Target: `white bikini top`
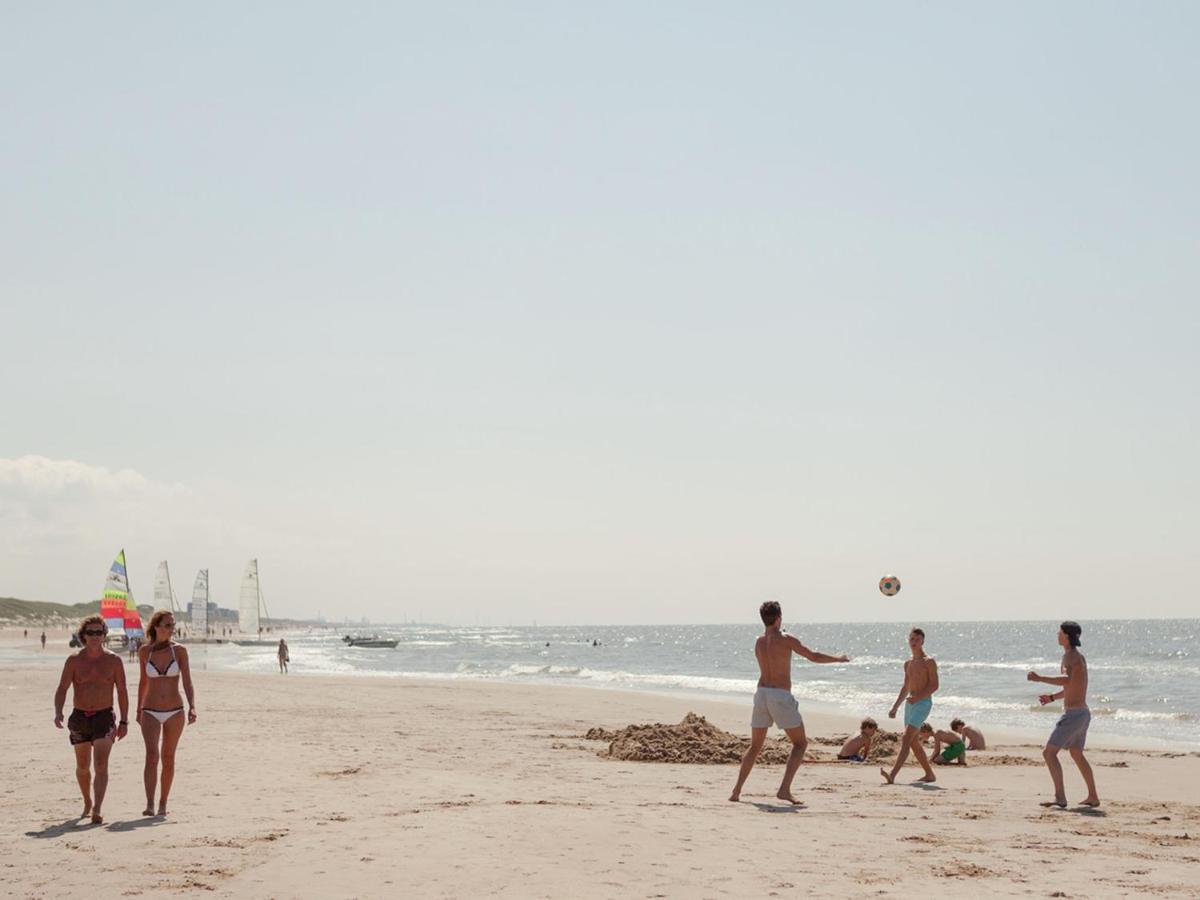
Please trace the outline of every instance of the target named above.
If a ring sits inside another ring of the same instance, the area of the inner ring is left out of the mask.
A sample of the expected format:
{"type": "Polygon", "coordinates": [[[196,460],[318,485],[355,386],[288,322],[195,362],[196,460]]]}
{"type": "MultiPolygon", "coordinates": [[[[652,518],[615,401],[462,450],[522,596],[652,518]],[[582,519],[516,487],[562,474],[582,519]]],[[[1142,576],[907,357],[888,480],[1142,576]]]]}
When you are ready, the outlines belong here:
{"type": "Polygon", "coordinates": [[[174,644],[170,644],[171,660],[165,671],[158,670],[151,658],[154,651],[152,647],[147,657],[147,663],[145,669],[145,675],[149,678],[154,678],[175,676],[179,674],[179,666],[175,655],[174,644]]]}

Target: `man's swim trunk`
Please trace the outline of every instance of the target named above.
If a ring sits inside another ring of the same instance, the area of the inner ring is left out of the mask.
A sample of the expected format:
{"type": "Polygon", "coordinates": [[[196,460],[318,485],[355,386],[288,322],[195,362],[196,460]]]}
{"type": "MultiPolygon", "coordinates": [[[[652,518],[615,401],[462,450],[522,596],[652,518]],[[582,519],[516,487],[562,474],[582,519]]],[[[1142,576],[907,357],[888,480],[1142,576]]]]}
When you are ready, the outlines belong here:
{"type": "Polygon", "coordinates": [[[758,687],[755,694],[751,724],[751,728],[768,728],[772,723],[785,730],[803,726],[803,721],[795,698],[789,689],[758,687]]]}
{"type": "Polygon", "coordinates": [[[910,703],[906,701],[905,707],[904,722],[906,726],[920,729],[921,724],[924,724],[932,709],[932,699],[928,697],[914,703],[910,703]]]}
{"type": "Polygon", "coordinates": [[[963,755],[966,750],[965,742],[960,740],[953,743],[943,748],[941,755],[943,761],[949,762],[963,755]]]}
{"type": "Polygon", "coordinates": [[[1064,749],[1084,749],[1091,718],[1090,710],[1086,706],[1065,710],[1049,739],[1048,744],[1064,749]]]}
{"type": "Polygon", "coordinates": [[[838,759],[842,761],[865,762],[865,758],[860,754],[855,754],[844,756],[839,755],[838,759]]]}
{"type": "Polygon", "coordinates": [[[111,738],[116,729],[116,721],[112,708],[88,713],[79,709],[74,709],[67,721],[70,743],[74,745],[91,742],[95,740],[111,738]]]}

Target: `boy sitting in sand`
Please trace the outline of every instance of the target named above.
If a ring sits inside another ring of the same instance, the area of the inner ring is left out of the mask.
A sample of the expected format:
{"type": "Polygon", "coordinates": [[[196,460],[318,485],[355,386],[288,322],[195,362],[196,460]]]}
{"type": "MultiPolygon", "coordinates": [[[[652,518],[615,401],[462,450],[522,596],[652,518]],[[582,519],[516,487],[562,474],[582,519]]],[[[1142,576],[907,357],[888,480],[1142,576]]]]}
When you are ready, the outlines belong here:
{"type": "Polygon", "coordinates": [[[971,750],[982,750],[986,749],[986,744],[985,739],[981,731],[974,727],[966,725],[961,718],[955,718],[950,724],[950,730],[958,734],[966,744],[966,749],[971,750]]]}
{"type": "Polygon", "coordinates": [[[966,765],[966,753],[967,747],[964,740],[954,731],[935,730],[927,723],[921,726],[920,737],[922,741],[932,737],[934,741],[934,754],[930,762],[937,764],[949,764],[957,759],[957,764],[966,765]]]}
{"type": "Polygon", "coordinates": [[[877,732],[878,725],[873,718],[865,718],[860,725],[860,734],[849,738],[838,753],[838,759],[844,761],[865,762],[870,750],[871,743],[877,732]]]}

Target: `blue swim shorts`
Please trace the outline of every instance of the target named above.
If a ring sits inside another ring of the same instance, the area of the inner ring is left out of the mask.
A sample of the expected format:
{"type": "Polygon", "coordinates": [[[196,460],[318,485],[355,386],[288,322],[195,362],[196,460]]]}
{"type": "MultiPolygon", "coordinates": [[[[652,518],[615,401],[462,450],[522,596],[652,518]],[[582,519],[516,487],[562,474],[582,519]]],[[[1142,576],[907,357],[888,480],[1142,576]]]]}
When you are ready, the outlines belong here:
{"type": "Polygon", "coordinates": [[[932,699],[928,697],[914,703],[905,702],[904,722],[906,726],[920,729],[921,724],[924,724],[932,709],[932,699]]]}

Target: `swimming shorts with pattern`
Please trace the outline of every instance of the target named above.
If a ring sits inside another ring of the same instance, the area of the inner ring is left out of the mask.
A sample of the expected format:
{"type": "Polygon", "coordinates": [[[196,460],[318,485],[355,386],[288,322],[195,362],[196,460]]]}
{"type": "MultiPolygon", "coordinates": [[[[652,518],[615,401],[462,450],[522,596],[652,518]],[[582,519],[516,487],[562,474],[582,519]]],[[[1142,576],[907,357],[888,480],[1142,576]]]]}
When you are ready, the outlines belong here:
{"type": "Polygon", "coordinates": [[[89,712],[79,709],[74,709],[67,721],[70,744],[75,745],[101,739],[111,739],[116,729],[116,720],[112,707],[104,710],[89,712]]]}

